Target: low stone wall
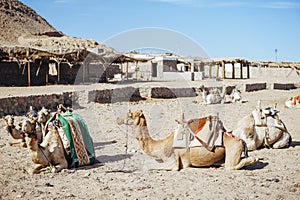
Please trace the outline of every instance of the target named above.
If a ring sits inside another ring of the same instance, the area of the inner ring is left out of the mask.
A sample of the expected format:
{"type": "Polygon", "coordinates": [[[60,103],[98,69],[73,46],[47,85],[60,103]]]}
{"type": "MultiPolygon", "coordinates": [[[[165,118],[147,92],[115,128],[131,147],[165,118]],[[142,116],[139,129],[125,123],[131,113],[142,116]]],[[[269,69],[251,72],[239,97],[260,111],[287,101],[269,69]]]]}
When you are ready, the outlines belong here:
{"type": "Polygon", "coordinates": [[[273,88],[274,89],[283,90],[287,90],[296,89],[296,87],[294,83],[282,84],[278,83],[274,83],[273,88]]]}
{"type": "Polygon", "coordinates": [[[12,97],[4,98],[0,99],[0,115],[1,117],[9,114],[12,115],[23,115],[27,113],[31,105],[36,110],[40,110],[43,106],[54,111],[56,110],[58,105],[61,104],[65,105],[67,107],[72,107],[72,100],[74,97],[72,92],[65,92],[67,93],[58,94],[29,96],[25,97],[12,97]]]}
{"type": "Polygon", "coordinates": [[[138,101],[143,99],[141,96],[138,88],[130,87],[126,87],[124,88],[109,89],[103,90],[98,90],[90,91],[88,94],[88,102],[105,103],[125,102],[130,101],[138,101]]]}
{"type": "Polygon", "coordinates": [[[256,83],[252,84],[245,84],[245,91],[248,92],[256,91],[261,90],[265,90],[267,88],[267,84],[265,83],[256,83]]]}
{"type": "Polygon", "coordinates": [[[151,89],[151,98],[170,98],[187,97],[193,97],[197,96],[197,94],[195,88],[172,88],[160,87],[156,87],[151,89]]]}
{"type": "MultiPolygon", "coordinates": [[[[75,107],[89,102],[104,103],[127,102],[144,100],[148,98],[158,98],[165,99],[185,97],[195,97],[201,94],[200,93],[199,89],[193,87],[187,88],[179,88],[157,87],[136,88],[134,87],[126,87],[122,88],[110,89],[87,91],[67,92],[59,94],[41,95],[35,95],[19,97],[9,97],[0,99],[0,117],[10,114],[15,115],[25,115],[31,105],[35,110],[40,110],[43,106],[54,111],[56,110],[58,105],[62,104],[67,107],[75,107]]],[[[267,89],[266,83],[257,83],[253,84],[245,84],[245,92],[249,92],[267,89]]],[[[294,89],[299,87],[300,85],[292,84],[284,84],[274,83],[273,89],[294,89]]],[[[229,86],[227,89],[226,94],[230,94],[232,90],[235,86],[229,86]]],[[[215,87],[218,89],[223,89],[220,87],[215,87]]],[[[269,90],[273,88],[268,87],[269,90]]],[[[213,87],[209,87],[211,90],[213,87]]]]}

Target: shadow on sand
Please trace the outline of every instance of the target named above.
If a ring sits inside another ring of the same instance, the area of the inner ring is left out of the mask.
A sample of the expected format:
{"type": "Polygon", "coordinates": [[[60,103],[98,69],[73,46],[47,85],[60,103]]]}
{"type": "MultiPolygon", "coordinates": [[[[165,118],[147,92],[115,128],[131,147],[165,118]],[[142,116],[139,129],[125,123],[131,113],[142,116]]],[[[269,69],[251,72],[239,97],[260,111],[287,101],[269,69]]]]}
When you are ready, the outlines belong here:
{"type": "Polygon", "coordinates": [[[290,146],[293,147],[300,146],[300,141],[292,141],[290,146]]]}
{"type": "Polygon", "coordinates": [[[262,162],[260,159],[259,161],[249,166],[244,167],[245,170],[252,170],[250,171],[262,169],[268,165],[270,163],[262,162]]]}
{"type": "Polygon", "coordinates": [[[99,150],[103,148],[104,146],[114,144],[118,142],[114,140],[110,141],[102,142],[94,142],[93,145],[94,143],[94,148],[95,150],[99,150]]]}

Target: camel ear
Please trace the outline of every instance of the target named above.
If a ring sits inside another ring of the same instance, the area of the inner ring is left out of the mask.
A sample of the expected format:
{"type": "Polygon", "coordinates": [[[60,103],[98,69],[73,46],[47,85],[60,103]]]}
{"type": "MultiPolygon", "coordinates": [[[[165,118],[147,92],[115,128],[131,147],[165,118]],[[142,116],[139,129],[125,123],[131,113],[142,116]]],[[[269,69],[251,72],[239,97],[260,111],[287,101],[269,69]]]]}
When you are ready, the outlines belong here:
{"type": "Polygon", "coordinates": [[[258,100],[257,105],[257,107],[256,107],[259,111],[261,108],[261,100],[258,100]]]}

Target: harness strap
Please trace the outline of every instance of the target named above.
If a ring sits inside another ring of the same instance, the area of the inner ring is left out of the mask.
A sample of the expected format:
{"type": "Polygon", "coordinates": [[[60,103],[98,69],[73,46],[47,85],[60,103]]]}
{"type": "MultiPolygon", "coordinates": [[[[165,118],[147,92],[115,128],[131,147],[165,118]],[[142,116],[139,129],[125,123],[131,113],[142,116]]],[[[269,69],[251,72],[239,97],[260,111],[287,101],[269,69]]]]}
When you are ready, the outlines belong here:
{"type": "MultiPolygon", "coordinates": [[[[196,135],[203,129],[203,127],[199,127],[195,132],[195,134],[188,126],[188,128],[191,133],[201,144],[201,145],[209,151],[213,151],[214,148],[214,144],[217,138],[217,135],[216,124],[214,125],[213,130],[214,128],[213,144],[212,146],[210,146],[196,135]]],[[[217,119],[215,118],[211,119],[213,118],[210,116],[206,118],[208,119],[206,120],[210,120],[210,122],[215,121],[215,123],[216,123],[217,119]]]]}

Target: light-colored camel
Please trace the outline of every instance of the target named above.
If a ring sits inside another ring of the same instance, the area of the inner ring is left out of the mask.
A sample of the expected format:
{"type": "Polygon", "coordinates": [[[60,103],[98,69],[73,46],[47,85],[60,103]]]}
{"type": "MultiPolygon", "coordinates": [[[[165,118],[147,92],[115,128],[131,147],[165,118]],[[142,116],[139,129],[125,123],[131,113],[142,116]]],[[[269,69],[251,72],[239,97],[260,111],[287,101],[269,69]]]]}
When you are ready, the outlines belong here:
{"type": "Polygon", "coordinates": [[[215,90],[209,92],[207,88],[206,89],[203,85],[199,88],[202,94],[202,97],[206,105],[207,104],[213,104],[224,103],[223,93],[222,95],[221,92],[217,90],[213,91],[215,90]]]}
{"type": "Polygon", "coordinates": [[[31,153],[32,160],[35,165],[33,169],[29,170],[29,174],[35,174],[39,173],[44,170],[48,169],[52,172],[59,172],[63,169],[68,168],[68,163],[65,157],[63,145],[56,127],[51,127],[48,131],[41,144],[39,144],[37,140],[37,136],[35,130],[36,122],[33,120],[27,119],[22,122],[22,131],[24,132],[25,136],[26,143],[28,148],[31,153]]]}
{"type": "Polygon", "coordinates": [[[268,107],[261,110],[261,103],[262,102],[258,101],[257,108],[248,115],[244,117],[238,122],[236,127],[233,131],[232,134],[244,140],[246,143],[249,150],[255,150],[260,147],[265,146],[277,149],[282,148],[289,147],[292,140],[291,136],[284,124],[277,114],[279,112],[276,108],[276,105],[274,108],[268,107]]]}
{"type": "Polygon", "coordinates": [[[10,134],[13,139],[18,140],[14,142],[9,142],[9,145],[20,145],[22,147],[26,147],[25,139],[24,136],[21,131],[16,128],[14,124],[14,116],[10,115],[8,115],[4,117],[3,118],[6,124],[6,129],[8,133],[9,134],[10,134]]]}
{"type": "Polygon", "coordinates": [[[296,96],[294,96],[289,98],[285,103],[285,106],[289,108],[300,108],[300,95],[296,96]]]}
{"type": "MultiPolygon", "coordinates": [[[[155,158],[165,161],[169,159],[173,159],[176,164],[167,169],[173,170],[177,170],[191,166],[198,167],[210,166],[216,164],[224,158],[226,153],[225,166],[226,169],[239,169],[245,166],[255,163],[257,160],[256,158],[248,157],[241,160],[241,153],[245,150],[245,146],[242,140],[238,140],[222,131],[223,136],[224,146],[219,147],[215,147],[213,151],[209,151],[204,147],[196,147],[188,148],[188,150],[184,148],[179,149],[173,148],[174,134],[173,132],[165,138],[160,140],[156,140],[152,139],[149,133],[147,126],[146,120],[142,111],[141,110],[134,112],[129,112],[126,116],[120,117],[116,120],[119,125],[124,124],[131,126],[133,130],[132,131],[133,134],[139,142],[141,147],[146,154],[155,158]]],[[[193,131],[197,124],[197,120],[193,120],[188,123],[179,123],[176,131],[187,133],[188,130],[187,127],[193,131]]]]}

